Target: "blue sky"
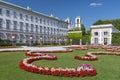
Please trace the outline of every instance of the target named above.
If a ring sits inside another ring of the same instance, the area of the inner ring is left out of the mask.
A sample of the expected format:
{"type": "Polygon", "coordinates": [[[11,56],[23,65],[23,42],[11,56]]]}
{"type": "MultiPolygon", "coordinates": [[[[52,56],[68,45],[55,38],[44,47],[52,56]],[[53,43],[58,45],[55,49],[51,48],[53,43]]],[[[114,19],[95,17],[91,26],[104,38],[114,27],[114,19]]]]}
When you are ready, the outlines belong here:
{"type": "Polygon", "coordinates": [[[58,17],[63,20],[67,18],[67,17],[71,18],[73,24],[75,22],[74,19],[78,16],[80,16],[82,19],[82,23],[85,25],[86,29],[89,29],[92,24],[99,19],[105,20],[108,19],[113,19],[120,18],[120,0],[4,0],[4,1],[12,3],[23,7],[29,6],[33,9],[32,10],[45,14],[49,15],[53,14],[54,17],[58,17]]]}

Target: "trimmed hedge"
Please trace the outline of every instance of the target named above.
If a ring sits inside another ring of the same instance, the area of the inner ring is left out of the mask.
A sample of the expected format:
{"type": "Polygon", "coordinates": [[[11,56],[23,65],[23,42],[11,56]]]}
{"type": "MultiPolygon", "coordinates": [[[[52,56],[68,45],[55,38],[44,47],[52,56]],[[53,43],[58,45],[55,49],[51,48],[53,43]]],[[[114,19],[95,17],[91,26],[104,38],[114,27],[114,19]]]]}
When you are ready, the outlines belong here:
{"type": "Polygon", "coordinates": [[[120,32],[118,33],[112,33],[112,44],[115,45],[120,45],[120,32]]]}
{"type": "Polygon", "coordinates": [[[68,33],[68,41],[70,44],[70,39],[72,39],[72,44],[79,44],[80,39],[82,39],[82,32],[78,32],[73,31],[71,31],[75,33],[68,33]]]}
{"type": "Polygon", "coordinates": [[[4,40],[0,39],[0,46],[11,46],[12,44],[10,43],[13,43],[9,40],[8,39],[4,40]]]}

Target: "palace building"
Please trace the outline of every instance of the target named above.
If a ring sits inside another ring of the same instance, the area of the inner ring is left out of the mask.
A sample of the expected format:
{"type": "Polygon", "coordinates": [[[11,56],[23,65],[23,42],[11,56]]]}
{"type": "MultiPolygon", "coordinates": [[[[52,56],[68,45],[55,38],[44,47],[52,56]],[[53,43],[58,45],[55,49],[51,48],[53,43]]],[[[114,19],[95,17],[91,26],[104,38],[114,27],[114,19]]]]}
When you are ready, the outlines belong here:
{"type": "Polygon", "coordinates": [[[29,44],[30,40],[33,43],[37,42],[38,43],[51,43],[51,41],[56,43],[63,42],[66,40],[68,29],[68,23],[64,21],[59,19],[52,16],[50,16],[34,11],[29,7],[25,8],[3,1],[0,1],[0,39],[8,39],[14,41],[14,43],[27,43],[29,44]]]}
{"type": "Polygon", "coordinates": [[[118,30],[111,24],[105,24],[103,25],[95,25],[91,26],[91,44],[96,45],[111,45],[112,43],[112,33],[115,32],[119,32],[119,30],[118,30]]]}

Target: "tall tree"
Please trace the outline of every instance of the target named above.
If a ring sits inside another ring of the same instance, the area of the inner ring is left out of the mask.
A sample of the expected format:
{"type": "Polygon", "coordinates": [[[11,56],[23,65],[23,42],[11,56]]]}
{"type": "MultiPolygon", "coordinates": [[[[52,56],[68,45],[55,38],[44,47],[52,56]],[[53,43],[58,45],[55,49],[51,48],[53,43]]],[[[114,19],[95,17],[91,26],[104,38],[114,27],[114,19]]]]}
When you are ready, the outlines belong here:
{"type": "Polygon", "coordinates": [[[92,24],[94,25],[107,24],[113,24],[115,28],[116,27],[119,31],[120,29],[120,19],[116,19],[112,20],[99,20],[92,24]]]}
{"type": "Polygon", "coordinates": [[[86,33],[86,29],[84,25],[85,24],[81,24],[81,27],[82,35],[85,35],[86,33]]]}

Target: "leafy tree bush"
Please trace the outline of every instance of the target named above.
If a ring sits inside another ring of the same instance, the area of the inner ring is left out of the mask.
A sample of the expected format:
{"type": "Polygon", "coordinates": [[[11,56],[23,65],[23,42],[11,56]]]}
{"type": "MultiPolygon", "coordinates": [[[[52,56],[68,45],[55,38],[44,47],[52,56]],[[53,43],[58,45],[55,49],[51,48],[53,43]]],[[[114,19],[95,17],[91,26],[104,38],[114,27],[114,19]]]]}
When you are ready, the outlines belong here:
{"type": "Polygon", "coordinates": [[[82,35],[82,44],[84,45],[92,43],[91,42],[91,37],[89,33],[84,34],[86,35],[82,35]]]}
{"type": "Polygon", "coordinates": [[[94,25],[107,24],[113,24],[119,31],[120,29],[120,19],[115,19],[113,20],[100,20],[96,21],[93,25],[94,25]]]}
{"type": "Polygon", "coordinates": [[[75,33],[68,33],[68,40],[70,44],[70,39],[72,39],[72,44],[79,44],[79,40],[82,39],[82,32],[81,31],[79,32],[72,31],[75,33]]]}
{"type": "Polygon", "coordinates": [[[82,35],[85,35],[86,34],[86,30],[84,25],[82,23],[81,27],[82,35]]]}
{"type": "Polygon", "coordinates": [[[80,28],[78,27],[76,27],[72,30],[75,31],[80,31],[80,28]]]}
{"type": "Polygon", "coordinates": [[[91,28],[90,30],[86,30],[84,25],[81,26],[82,34],[82,44],[84,45],[92,43],[91,42],[91,28]]]}
{"type": "Polygon", "coordinates": [[[72,43],[73,41],[73,44],[79,44],[80,39],[82,39],[82,44],[85,45],[87,41],[88,44],[90,44],[91,37],[90,33],[91,35],[91,30],[88,31],[87,32],[85,27],[84,24],[81,24],[81,29],[78,27],[76,27],[72,30],[70,30],[74,32],[75,31],[81,31],[81,33],[68,33],[68,40],[70,44],[70,39],[73,39],[72,43]]]}
{"type": "Polygon", "coordinates": [[[118,33],[112,33],[112,44],[115,45],[120,45],[120,32],[118,33]]]}

